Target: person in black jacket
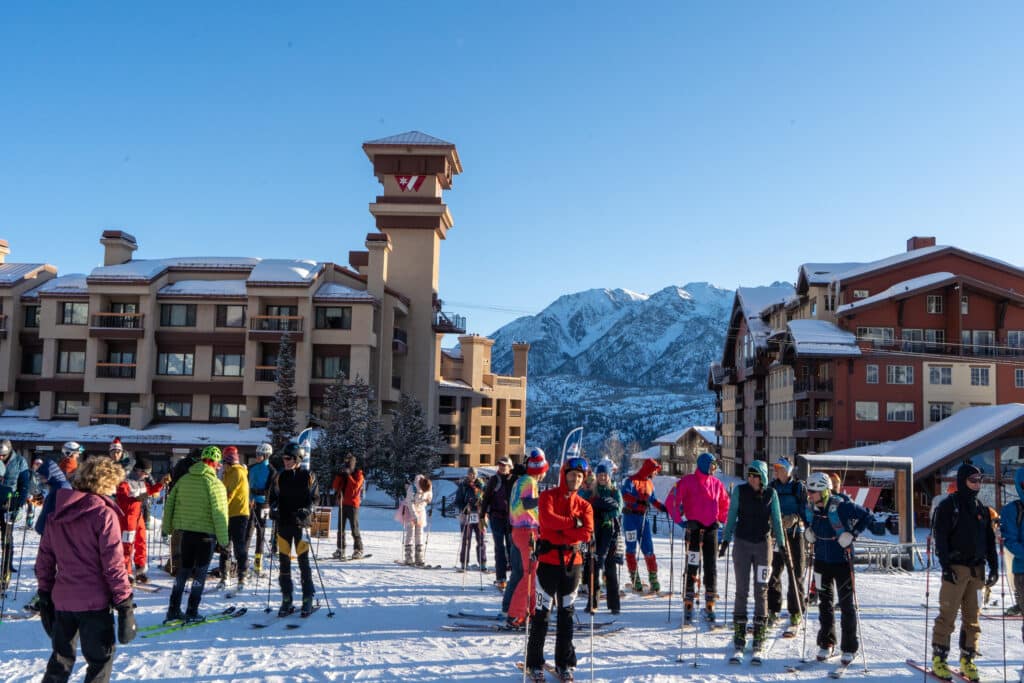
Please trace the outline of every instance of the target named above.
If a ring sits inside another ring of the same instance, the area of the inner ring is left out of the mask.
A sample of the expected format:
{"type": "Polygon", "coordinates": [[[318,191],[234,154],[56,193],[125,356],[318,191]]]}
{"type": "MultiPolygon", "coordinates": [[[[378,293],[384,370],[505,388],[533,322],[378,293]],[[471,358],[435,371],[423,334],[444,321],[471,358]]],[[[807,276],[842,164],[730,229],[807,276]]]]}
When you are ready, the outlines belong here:
{"type": "Polygon", "coordinates": [[[276,538],[279,556],[279,583],[282,593],[282,602],[278,616],[286,616],[294,611],[293,600],[293,583],[291,573],[291,551],[294,545],[299,566],[302,590],[302,616],[308,616],[313,610],[313,600],[315,593],[309,556],[310,547],[303,530],[312,523],[313,507],[319,498],[319,494],[315,476],[311,471],[299,468],[301,458],[299,445],[293,442],[286,445],[282,457],[283,470],[276,477],[270,491],[270,516],[276,523],[276,538]]]}
{"type": "Polygon", "coordinates": [[[489,519],[494,546],[496,577],[495,585],[501,590],[505,590],[512,546],[511,537],[511,528],[509,520],[509,499],[515,479],[512,474],[512,463],[510,458],[504,456],[497,461],[497,473],[488,480],[483,494],[482,512],[489,519]]]}
{"type": "Polygon", "coordinates": [[[978,680],[978,669],[974,662],[980,635],[978,592],[986,586],[992,586],[999,580],[998,561],[994,532],[988,508],[977,500],[977,496],[982,484],[982,471],[974,465],[965,462],[957,471],[957,491],[951,494],[936,507],[933,522],[933,534],[936,555],[942,568],[942,579],[939,597],[939,614],[935,621],[932,636],[932,669],[937,676],[948,680],[953,677],[947,662],[951,635],[954,630],[957,612],[962,614],[963,632],[961,646],[960,669],[970,680],[978,680]],[[985,575],[986,562],[988,566],[987,579],[985,575]]]}

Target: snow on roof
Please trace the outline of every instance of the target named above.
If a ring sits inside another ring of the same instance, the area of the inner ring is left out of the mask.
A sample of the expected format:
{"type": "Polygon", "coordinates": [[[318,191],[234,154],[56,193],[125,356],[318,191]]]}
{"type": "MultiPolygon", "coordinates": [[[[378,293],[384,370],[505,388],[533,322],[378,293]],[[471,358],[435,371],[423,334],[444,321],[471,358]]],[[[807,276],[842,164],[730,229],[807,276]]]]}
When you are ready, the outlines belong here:
{"type": "Polygon", "coordinates": [[[363,144],[370,145],[422,145],[454,147],[453,143],[414,130],[382,138],[368,141],[363,144]]]}
{"type": "Polygon", "coordinates": [[[158,296],[220,296],[243,297],[247,296],[245,280],[182,280],[162,287],[158,292],[158,296]]]}
{"type": "Polygon", "coordinates": [[[787,325],[798,355],[857,356],[861,354],[854,334],[840,329],[833,323],[824,320],[808,319],[790,320],[787,325]]]}
{"type": "Polygon", "coordinates": [[[27,263],[4,263],[0,265],[0,286],[8,286],[16,283],[37,270],[44,267],[47,264],[27,263]]]}
{"type": "Polygon", "coordinates": [[[248,277],[248,282],[275,282],[295,284],[309,284],[320,270],[321,264],[315,261],[300,259],[264,259],[253,268],[248,277]]]}
{"type": "Polygon", "coordinates": [[[717,442],[717,433],[714,426],[695,426],[691,428],[694,430],[706,441],[713,444],[717,442]]]}
{"type": "Polygon", "coordinates": [[[692,430],[697,432],[703,438],[711,443],[715,443],[715,428],[712,426],[691,426],[684,429],[675,431],[658,437],[652,440],[652,443],[659,444],[676,444],[684,435],[692,430]]]}
{"type": "Polygon", "coordinates": [[[454,379],[441,379],[437,384],[441,387],[464,389],[472,389],[472,386],[462,380],[454,379]]]}
{"type": "Polygon", "coordinates": [[[22,298],[35,299],[41,294],[50,294],[54,295],[65,294],[88,294],[88,289],[86,281],[86,274],[75,273],[57,277],[49,280],[41,285],[29,290],[22,295],[22,298]]]}
{"type": "Polygon", "coordinates": [[[834,273],[832,280],[837,279],[841,281],[864,275],[881,269],[886,268],[942,251],[951,248],[947,245],[937,245],[900,253],[868,263],[859,264],[854,267],[834,273]]]}
{"type": "Polygon", "coordinates": [[[177,257],[161,259],[133,259],[125,263],[115,265],[96,267],[89,275],[89,279],[142,280],[151,280],[170,268],[189,269],[230,269],[251,268],[261,261],[258,257],[222,257],[177,257]]]}
{"type": "Polygon", "coordinates": [[[341,284],[328,282],[319,287],[314,296],[315,299],[331,299],[348,301],[357,300],[363,300],[372,302],[378,300],[372,294],[364,290],[354,289],[341,284]]]}
{"type": "Polygon", "coordinates": [[[799,269],[810,285],[821,285],[828,284],[832,281],[834,274],[839,273],[861,267],[866,264],[859,262],[849,262],[847,263],[809,263],[801,264],[799,269]]]}
{"type": "Polygon", "coordinates": [[[937,272],[896,283],[880,293],[842,305],[837,308],[837,315],[842,315],[858,308],[880,302],[901,294],[924,289],[930,289],[940,283],[951,279],[955,277],[951,272],[937,272]]]}
{"type": "Polygon", "coordinates": [[[459,360],[462,359],[461,347],[452,347],[454,348],[442,349],[442,353],[453,359],[459,360]]]}
{"type": "Polygon", "coordinates": [[[107,424],[81,427],[74,421],[59,420],[45,421],[30,417],[12,416],[9,410],[0,416],[0,437],[18,441],[48,441],[57,442],[74,441],[90,443],[106,443],[117,437],[126,443],[205,445],[211,444],[226,445],[253,446],[269,440],[268,431],[264,427],[241,430],[233,423],[193,423],[189,422],[154,424],[142,430],[107,424]]]}
{"type": "Polygon", "coordinates": [[[775,284],[775,285],[756,287],[738,287],[736,291],[747,322],[748,328],[757,346],[766,347],[767,338],[771,331],[768,325],[763,322],[759,316],[762,311],[772,305],[785,302],[795,292],[791,284],[775,284]]]}
{"type": "Polygon", "coordinates": [[[660,460],[660,446],[652,446],[644,450],[630,455],[631,467],[635,468],[638,464],[645,460],[648,459],[660,460]]]}

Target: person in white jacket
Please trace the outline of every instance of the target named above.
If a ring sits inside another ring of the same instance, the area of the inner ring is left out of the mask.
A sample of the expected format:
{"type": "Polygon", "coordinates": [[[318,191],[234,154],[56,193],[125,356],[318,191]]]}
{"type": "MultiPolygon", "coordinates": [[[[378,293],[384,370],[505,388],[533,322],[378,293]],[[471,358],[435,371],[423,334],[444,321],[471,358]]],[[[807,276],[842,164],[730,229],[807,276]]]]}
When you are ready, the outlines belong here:
{"type": "Polygon", "coordinates": [[[406,495],[399,507],[396,517],[404,526],[403,542],[404,546],[404,565],[424,566],[424,529],[427,523],[427,506],[432,502],[432,485],[430,479],[420,473],[407,488],[406,495]]]}

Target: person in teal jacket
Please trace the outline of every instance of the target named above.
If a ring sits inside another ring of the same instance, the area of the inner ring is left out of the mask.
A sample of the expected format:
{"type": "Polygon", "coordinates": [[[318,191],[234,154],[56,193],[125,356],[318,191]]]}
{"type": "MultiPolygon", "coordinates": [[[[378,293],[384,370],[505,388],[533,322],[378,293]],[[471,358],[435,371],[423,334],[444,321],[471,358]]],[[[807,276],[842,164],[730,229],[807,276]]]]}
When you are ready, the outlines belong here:
{"type": "Polygon", "coordinates": [[[734,646],[741,651],[746,644],[747,602],[751,573],[754,580],[754,613],[753,658],[759,660],[764,650],[767,628],[767,595],[772,563],[773,544],[769,537],[774,534],[774,544],[785,552],[786,544],[782,525],[779,499],[775,490],[769,486],[768,468],[764,461],[756,460],[749,465],[746,483],[734,487],[731,497],[728,517],[718,557],[723,557],[734,536],[733,561],[736,580],[736,590],[734,610],[734,646]]]}

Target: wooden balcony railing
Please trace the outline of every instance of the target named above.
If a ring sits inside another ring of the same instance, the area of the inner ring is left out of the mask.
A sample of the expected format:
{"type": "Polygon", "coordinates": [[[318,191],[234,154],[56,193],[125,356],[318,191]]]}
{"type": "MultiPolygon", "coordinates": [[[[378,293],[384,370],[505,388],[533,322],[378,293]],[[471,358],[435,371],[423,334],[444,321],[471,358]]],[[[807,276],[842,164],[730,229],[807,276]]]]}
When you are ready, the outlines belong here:
{"type": "Polygon", "coordinates": [[[129,426],[130,422],[130,415],[118,413],[112,414],[105,414],[101,413],[90,416],[92,421],[97,424],[113,424],[123,426],[129,426]]]}
{"type": "Polygon", "coordinates": [[[96,376],[100,378],[135,378],[137,365],[136,363],[120,363],[96,362],[96,376]]]}
{"type": "Polygon", "coordinates": [[[303,329],[303,316],[273,316],[265,315],[263,316],[250,316],[249,323],[249,329],[253,331],[272,332],[301,332],[303,329]]]}
{"type": "Polygon", "coordinates": [[[522,417],[522,409],[509,409],[508,413],[509,417],[518,418],[522,417]]]}
{"type": "Polygon", "coordinates": [[[277,365],[271,365],[269,366],[255,366],[255,381],[260,382],[276,382],[277,365]]]}
{"type": "Polygon", "coordinates": [[[144,314],[140,313],[125,313],[106,312],[91,315],[90,326],[96,328],[129,329],[143,329],[144,314]]]}

